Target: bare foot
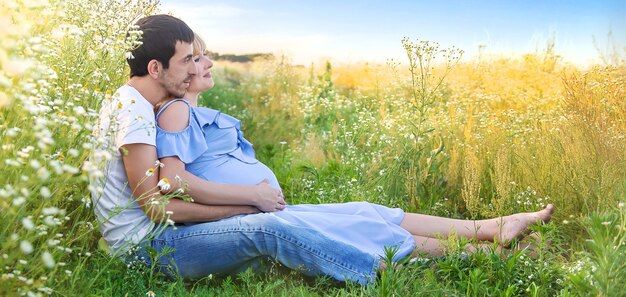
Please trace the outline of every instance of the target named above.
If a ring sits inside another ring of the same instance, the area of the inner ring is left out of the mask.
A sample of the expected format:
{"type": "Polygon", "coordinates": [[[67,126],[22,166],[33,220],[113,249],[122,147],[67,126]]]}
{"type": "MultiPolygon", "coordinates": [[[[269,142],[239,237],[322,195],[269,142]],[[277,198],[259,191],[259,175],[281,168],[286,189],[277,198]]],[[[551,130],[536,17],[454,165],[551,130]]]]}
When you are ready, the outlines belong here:
{"type": "Polygon", "coordinates": [[[534,224],[541,222],[545,223],[549,222],[554,211],[554,207],[552,204],[548,204],[543,210],[530,213],[520,213],[500,218],[500,238],[499,242],[507,247],[513,239],[520,239],[530,231],[529,227],[534,224]]]}

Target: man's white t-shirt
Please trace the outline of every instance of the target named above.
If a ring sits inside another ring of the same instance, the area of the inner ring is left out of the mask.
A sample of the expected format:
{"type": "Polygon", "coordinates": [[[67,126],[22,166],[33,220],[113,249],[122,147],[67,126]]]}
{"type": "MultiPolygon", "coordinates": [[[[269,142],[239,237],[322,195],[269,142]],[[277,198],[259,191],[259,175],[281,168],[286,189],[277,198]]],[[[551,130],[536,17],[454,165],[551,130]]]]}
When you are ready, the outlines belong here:
{"type": "Polygon", "coordinates": [[[102,176],[92,181],[92,197],[97,218],[102,222],[100,230],[111,249],[111,253],[127,250],[131,245],[139,243],[153,228],[154,224],[145,214],[131,193],[120,150],[122,146],[129,144],[145,144],[155,146],[156,140],[155,118],[152,105],[134,88],[128,85],[124,85],[118,89],[112,100],[104,101],[100,111],[99,124],[96,128],[95,133],[100,143],[100,148],[96,150],[97,157],[92,159],[99,159],[101,165],[104,170],[102,176]]]}

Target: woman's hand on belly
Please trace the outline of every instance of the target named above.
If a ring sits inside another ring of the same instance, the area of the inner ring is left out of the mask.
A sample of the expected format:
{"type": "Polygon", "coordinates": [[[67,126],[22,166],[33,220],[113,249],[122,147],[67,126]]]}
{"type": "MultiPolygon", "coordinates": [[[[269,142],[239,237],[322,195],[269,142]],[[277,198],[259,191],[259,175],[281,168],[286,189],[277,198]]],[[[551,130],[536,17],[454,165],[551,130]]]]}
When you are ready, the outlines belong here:
{"type": "Polygon", "coordinates": [[[255,186],[255,190],[256,198],[254,204],[258,209],[264,212],[269,212],[280,211],[285,208],[285,201],[283,196],[282,191],[278,190],[269,185],[268,179],[264,179],[263,181],[255,186]]]}

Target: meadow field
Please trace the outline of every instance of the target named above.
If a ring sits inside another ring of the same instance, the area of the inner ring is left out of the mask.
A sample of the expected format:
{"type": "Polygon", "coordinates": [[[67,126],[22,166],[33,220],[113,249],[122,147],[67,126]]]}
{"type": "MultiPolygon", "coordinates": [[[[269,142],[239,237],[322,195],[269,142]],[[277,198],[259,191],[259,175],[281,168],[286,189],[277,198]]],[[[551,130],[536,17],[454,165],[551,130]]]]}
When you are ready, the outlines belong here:
{"type": "Polygon", "coordinates": [[[535,52],[517,56],[480,56],[462,59],[461,49],[440,47],[436,42],[408,38],[397,42],[408,53],[405,60],[386,63],[333,64],[325,61],[304,66],[291,64],[288,56],[257,60],[251,63],[216,62],[213,73],[217,87],[202,95],[200,103],[241,119],[246,138],[254,144],[258,158],[275,171],[289,204],[367,201],[416,212],[455,218],[478,219],[540,209],[549,202],[557,206],[552,222],[533,228],[540,239],[532,253],[523,249],[504,256],[494,252],[480,252],[465,256],[461,249],[468,241],[454,236],[442,239],[449,251],[448,257],[408,264],[399,270],[388,268],[371,286],[339,283],[327,278],[309,278],[271,262],[261,274],[248,271],[235,276],[211,276],[195,281],[164,278],[155,268],[110,257],[100,240],[99,225],[93,212],[89,180],[104,173],[95,161],[110,158],[110,152],[99,150],[99,140],[91,134],[101,106],[129,76],[124,57],[133,43],[124,37],[137,17],[158,12],[158,0],[113,0],[19,1],[0,3],[0,139],[0,296],[326,296],[626,296],[626,52],[622,51],[598,53],[604,63],[582,69],[561,60],[551,40],[535,52]]]}

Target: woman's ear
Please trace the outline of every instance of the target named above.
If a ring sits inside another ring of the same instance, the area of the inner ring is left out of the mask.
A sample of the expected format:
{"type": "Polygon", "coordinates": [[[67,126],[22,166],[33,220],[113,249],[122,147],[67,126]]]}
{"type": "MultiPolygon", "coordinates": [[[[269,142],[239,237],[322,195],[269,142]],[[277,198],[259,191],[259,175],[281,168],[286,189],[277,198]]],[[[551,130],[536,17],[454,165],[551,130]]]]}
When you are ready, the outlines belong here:
{"type": "Polygon", "coordinates": [[[162,64],[158,61],[156,59],[152,59],[148,64],[147,68],[148,72],[148,75],[154,79],[158,79],[161,71],[162,69],[162,64]]]}

